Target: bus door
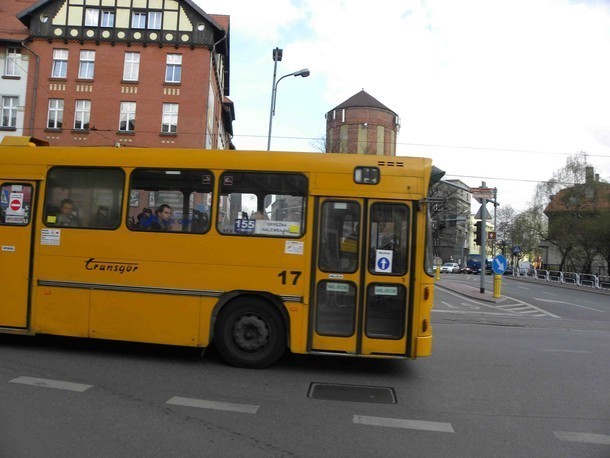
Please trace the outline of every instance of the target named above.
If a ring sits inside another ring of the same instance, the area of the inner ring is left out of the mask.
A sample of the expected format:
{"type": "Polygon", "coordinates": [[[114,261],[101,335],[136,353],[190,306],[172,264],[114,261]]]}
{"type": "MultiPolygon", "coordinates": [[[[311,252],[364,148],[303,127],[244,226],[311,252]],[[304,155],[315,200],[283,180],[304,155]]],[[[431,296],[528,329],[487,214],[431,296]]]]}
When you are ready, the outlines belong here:
{"type": "Polygon", "coordinates": [[[410,208],[408,204],[360,199],[345,199],[323,198],[318,203],[318,236],[310,334],[310,350],[357,354],[406,355],[409,311],[408,300],[409,273],[410,208]]]}
{"type": "Polygon", "coordinates": [[[0,327],[26,328],[27,324],[27,316],[29,300],[29,284],[32,242],[32,229],[33,202],[35,187],[35,182],[9,182],[0,180],[0,327]]]}

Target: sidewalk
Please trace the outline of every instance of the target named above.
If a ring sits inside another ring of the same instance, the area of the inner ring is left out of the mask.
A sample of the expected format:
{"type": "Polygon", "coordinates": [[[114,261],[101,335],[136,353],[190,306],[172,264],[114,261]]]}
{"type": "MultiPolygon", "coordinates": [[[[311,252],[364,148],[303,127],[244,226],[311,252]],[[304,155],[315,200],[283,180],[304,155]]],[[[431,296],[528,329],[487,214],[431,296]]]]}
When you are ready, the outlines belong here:
{"type": "Polygon", "coordinates": [[[497,303],[506,299],[504,297],[496,298],[493,297],[493,278],[486,278],[485,283],[485,292],[481,294],[479,283],[476,287],[469,285],[467,285],[461,282],[442,277],[441,279],[435,281],[435,285],[440,287],[471,298],[492,303],[497,303]]]}

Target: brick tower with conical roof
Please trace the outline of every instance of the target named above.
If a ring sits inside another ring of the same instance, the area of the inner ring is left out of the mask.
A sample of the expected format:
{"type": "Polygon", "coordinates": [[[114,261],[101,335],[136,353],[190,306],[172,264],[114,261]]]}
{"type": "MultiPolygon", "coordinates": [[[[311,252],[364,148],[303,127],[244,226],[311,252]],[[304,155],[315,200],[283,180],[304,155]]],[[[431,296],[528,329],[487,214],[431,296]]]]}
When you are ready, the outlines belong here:
{"type": "Polygon", "coordinates": [[[326,116],[326,152],[335,153],[345,153],[396,156],[396,149],[397,135],[400,128],[400,120],[398,115],[366,92],[362,90],[328,112],[326,116]]]}

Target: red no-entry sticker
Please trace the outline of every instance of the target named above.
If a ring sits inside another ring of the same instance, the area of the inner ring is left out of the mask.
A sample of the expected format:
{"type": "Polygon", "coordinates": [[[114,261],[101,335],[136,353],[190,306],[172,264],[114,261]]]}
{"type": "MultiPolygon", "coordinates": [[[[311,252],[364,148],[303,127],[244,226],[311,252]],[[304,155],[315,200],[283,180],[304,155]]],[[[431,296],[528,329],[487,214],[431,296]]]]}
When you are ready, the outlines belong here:
{"type": "Polygon", "coordinates": [[[22,202],[20,201],[21,200],[15,199],[10,202],[10,209],[15,212],[20,210],[21,208],[22,202]]]}

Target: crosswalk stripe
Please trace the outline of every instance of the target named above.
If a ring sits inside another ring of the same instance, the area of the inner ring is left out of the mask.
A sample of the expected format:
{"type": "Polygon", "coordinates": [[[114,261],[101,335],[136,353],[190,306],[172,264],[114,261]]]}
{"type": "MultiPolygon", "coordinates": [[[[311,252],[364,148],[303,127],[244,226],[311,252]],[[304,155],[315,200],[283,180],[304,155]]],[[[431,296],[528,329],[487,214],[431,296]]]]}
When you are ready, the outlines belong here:
{"type": "Polygon", "coordinates": [[[243,413],[256,414],[259,407],[258,405],[250,405],[221,402],[207,400],[178,397],[174,397],[167,401],[167,404],[206,409],[226,411],[243,413]]]}
{"type": "Polygon", "coordinates": [[[590,443],[595,444],[610,445],[610,435],[605,435],[588,433],[568,432],[554,432],[554,434],[558,439],[563,441],[578,442],[590,443]]]}
{"type": "Polygon", "coordinates": [[[396,428],[420,430],[453,433],[455,432],[450,423],[444,423],[425,421],[389,418],[354,415],[352,420],[356,424],[360,424],[372,426],[378,426],[396,428]]]}
{"type": "Polygon", "coordinates": [[[14,383],[37,386],[71,391],[83,392],[94,386],[90,385],[77,383],[63,381],[47,379],[30,377],[24,376],[19,377],[9,381],[10,383],[14,383]]]}

